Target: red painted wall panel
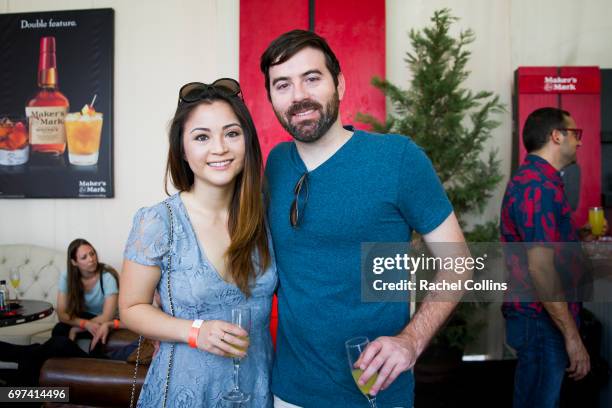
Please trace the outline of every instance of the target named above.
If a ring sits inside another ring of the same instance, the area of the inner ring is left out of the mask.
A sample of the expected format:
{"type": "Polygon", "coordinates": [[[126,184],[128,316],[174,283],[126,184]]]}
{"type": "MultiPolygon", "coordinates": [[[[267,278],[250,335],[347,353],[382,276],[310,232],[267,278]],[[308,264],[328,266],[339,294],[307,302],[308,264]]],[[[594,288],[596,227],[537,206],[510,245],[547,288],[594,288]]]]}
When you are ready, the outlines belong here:
{"type": "Polygon", "coordinates": [[[357,112],[368,113],[376,116],[380,121],[385,119],[385,99],[384,94],[373,87],[370,83],[373,76],[385,78],[386,61],[385,4],[384,0],[318,0],[315,7],[315,31],[326,39],[335,53],[339,61],[347,83],[347,91],[341,105],[341,116],[344,124],[354,124],[354,118],[357,112]]]}
{"type": "MultiPolygon", "coordinates": [[[[361,112],[373,114],[381,120],[385,118],[385,99],[382,93],[369,84],[373,76],[385,77],[385,0],[320,0],[315,2],[315,31],[327,39],[340,61],[347,83],[348,91],[341,105],[342,123],[351,124],[356,113],[361,112]]],[[[282,0],[240,0],[240,62],[239,69],[240,81],[246,102],[254,118],[265,157],[278,142],[292,139],[278,123],[266,95],[263,76],[259,69],[259,58],[270,42],[284,32],[297,28],[308,29],[308,0],[282,0]]]]}
{"type": "Polygon", "coordinates": [[[308,0],[240,0],[240,37],[239,78],[245,101],[253,117],[258,133],[265,160],[270,150],[279,142],[291,139],[278,122],[268,101],[264,83],[264,77],[259,68],[260,57],[272,40],[284,32],[294,29],[308,29],[308,0]]]}
{"type": "MultiPolygon", "coordinates": [[[[308,29],[308,1],[284,0],[240,0],[240,36],[239,79],[245,101],[253,117],[263,152],[265,161],[270,150],[279,142],[291,139],[278,122],[268,100],[264,82],[264,77],[259,68],[260,57],[272,40],[284,32],[294,29],[308,29]]],[[[277,299],[274,295],[271,314],[270,329],[274,345],[276,338],[278,319],[277,299]]]]}

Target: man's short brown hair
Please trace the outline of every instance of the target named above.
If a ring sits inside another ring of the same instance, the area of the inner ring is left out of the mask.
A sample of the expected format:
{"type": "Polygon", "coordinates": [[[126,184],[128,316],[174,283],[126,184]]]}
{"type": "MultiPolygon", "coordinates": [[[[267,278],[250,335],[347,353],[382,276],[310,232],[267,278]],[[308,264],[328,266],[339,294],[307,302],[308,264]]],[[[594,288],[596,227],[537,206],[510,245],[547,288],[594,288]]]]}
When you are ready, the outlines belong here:
{"type": "Polygon", "coordinates": [[[262,55],[260,61],[260,68],[265,77],[265,86],[270,100],[270,85],[269,70],[271,66],[282,64],[303,49],[309,47],[320,50],[324,54],[325,58],[326,66],[332,75],[336,88],[338,85],[338,77],[341,71],[339,62],[335,55],[324,38],[311,31],[301,30],[293,30],[283,34],[272,41],[262,55]]]}

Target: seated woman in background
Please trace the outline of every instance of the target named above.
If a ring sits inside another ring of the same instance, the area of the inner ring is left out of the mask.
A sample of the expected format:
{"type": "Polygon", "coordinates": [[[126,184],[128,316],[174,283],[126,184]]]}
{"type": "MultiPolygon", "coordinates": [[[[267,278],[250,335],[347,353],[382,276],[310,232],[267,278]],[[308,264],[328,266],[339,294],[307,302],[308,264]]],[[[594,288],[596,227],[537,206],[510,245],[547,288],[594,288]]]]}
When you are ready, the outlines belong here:
{"type": "Polygon", "coordinates": [[[118,274],[112,267],[98,262],[96,251],[90,243],[84,239],[75,239],[70,244],[67,251],[67,272],[61,274],[58,285],[57,314],[60,321],[53,329],[51,338],[43,344],[15,345],[0,341],[0,361],[18,362],[17,375],[4,379],[11,385],[33,386],[37,384],[40,370],[46,360],[53,357],[85,357],[108,358],[124,360],[137,345],[131,345],[108,357],[102,353],[97,345],[105,342],[110,330],[125,327],[120,321],[116,319],[118,291],[118,274]],[[82,350],[74,341],[76,336],[81,332],[92,339],[89,353],[82,350]]]}
{"type": "Polygon", "coordinates": [[[60,321],[54,328],[52,332],[52,337],[68,337],[73,341],[78,333],[84,333],[94,338],[102,326],[112,324],[117,312],[118,290],[119,277],[115,269],[103,263],[98,262],[96,251],[90,243],[84,239],[80,238],[72,241],[68,247],[67,272],[61,275],[58,286],[57,307],[57,314],[60,321]]]}

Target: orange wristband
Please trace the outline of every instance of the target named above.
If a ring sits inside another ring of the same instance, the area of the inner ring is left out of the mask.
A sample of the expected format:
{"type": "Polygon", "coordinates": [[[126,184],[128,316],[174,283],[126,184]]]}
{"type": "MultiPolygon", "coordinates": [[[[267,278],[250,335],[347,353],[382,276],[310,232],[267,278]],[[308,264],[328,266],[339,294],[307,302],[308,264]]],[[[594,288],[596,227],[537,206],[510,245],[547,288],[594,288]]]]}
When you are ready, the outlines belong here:
{"type": "Polygon", "coordinates": [[[87,320],[83,319],[81,319],[79,323],[79,326],[81,329],[85,329],[85,327],[87,320]]]}
{"type": "Polygon", "coordinates": [[[193,321],[189,334],[188,338],[188,342],[189,346],[193,348],[197,348],[197,340],[199,333],[201,327],[203,323],[203,320],[199,319],[197,319],[193,321]]]}
{"type": "Polygon", "coordinates": [[[118,319],[114,319],[113,322],[113,326],[115,330],[119,329],[120,325],[120,321],[118,319]]]}

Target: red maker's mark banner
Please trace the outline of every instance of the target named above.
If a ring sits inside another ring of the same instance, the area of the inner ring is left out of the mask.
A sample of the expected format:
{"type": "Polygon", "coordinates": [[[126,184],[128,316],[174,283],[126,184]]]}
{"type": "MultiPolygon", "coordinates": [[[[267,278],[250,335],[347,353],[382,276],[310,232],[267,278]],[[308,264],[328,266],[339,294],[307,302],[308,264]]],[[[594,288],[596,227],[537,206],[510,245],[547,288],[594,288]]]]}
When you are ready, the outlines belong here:
{"type": "Polygon", "coordinates": [[[599,71],[595,75],[591,74],[555,75],[523,75],[519,77],[519,91],[523,94],[600,94],[601,82],[599,71]]]}

